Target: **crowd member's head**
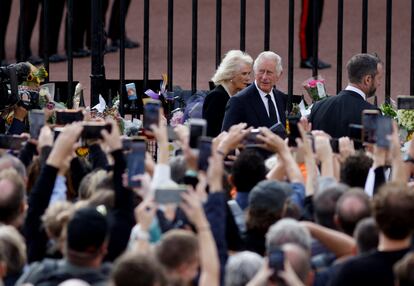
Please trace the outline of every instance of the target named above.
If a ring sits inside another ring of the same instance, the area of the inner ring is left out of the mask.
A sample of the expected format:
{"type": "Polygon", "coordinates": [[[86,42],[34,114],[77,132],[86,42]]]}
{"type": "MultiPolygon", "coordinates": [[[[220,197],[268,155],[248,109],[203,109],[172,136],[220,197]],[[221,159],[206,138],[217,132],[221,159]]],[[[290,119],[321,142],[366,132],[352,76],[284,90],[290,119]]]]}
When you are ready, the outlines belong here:
{"type": "Polygon", "coordinates": [[[178,184],[182,184],[184,183],[184,179],[187,168],[187,163],[185,157],[182,155],[181,155],[173,157],[170,161],[171,173],[171,179],[177,183],[178,184]]]}
{"type": "Polygon", "coordinates": [[[364,218],[370,217],[371,213],[371,207],[369,197],[364,193],[362,189],[351,189],[342,195],[339,199],[336,206],[336,214],[335,218],[339,228],[345,233],[351,236],[353,235],[356,226],[359,221],[364,218]]]}
{"type": "Polygon", "coordinates": [[[61,282],[63,283],[58,284],[58,286],[90,286],[90,284],[85,281],[84,281],[80,279],[68,279],[68,280],[61,282]]]}
{"type": "Polygon", "coordinates": [[[27,260],[26,255],[26,247],[24,239],[18,231],[14,227],[2,225],[0,228],[0,248],[4,256],[4,261],[6,265],[7,269],[7,273],[6,277],[12,281],[17,281],[17,280],[23,272],[23,270],[27,260]]]}
{"type": "Polygon", "coordinates": [[[396,281],[396,286],[413,286],[414,284],[414,252],[410,252],[404,256],[404,258],[397,262],[394,266],[394,273],[397,283],[396,281]]]}
{"type": "Polygon", "coordinates": [[[18,228],[23,224],[26,204],[25,199],[25,186],[22,178],[18,174],[15,169],[9,168],[4,170],[0,172],[0,222],[4,224],[11,225],[18,228]]]}
{"type": "Polygon", "coordinates": [[[354,155],[349,156],[341,166],[340,176],[341,182],[346,184],[351,187],[357,187],[364,188],[366,180],[369,170],[372,167],[373,160],[363,153],[359,152],[354,155]]]}
{"type": "Polygon", "coordinates": [[[255,79],[257,86],[264,92],[269,93],[277,82],[281,76],[283,71],[281,57],[275,53],[270,51],[266,51],[259,54],[254,63],[253,70],[254,68],[255,79]]]}
{"type": "Polygon", "coordinates": [[[286,204],[290,194],[292,191],[291,187],[286,183],[269,180],[265,180],[260,182],[253,188],[249,194],[249,204],[246,222],[248,229],[253,229],[264,235],[268,230],[271,225],[281,219],[284,215],[286,211],[286,204]]]}
{"type": "Polygon", "coordinates": [[[300,246],[294,243],[286,243],[281,248],[284,253],[285,259],[287,259],[291,265],[293,270],[304,285],[312,285],[313,276],[311,270],[311,264],[309,252],[308,252],[300,246]]]}
{"type": "Polygon", "coordinates": [[[4,156],[0,157],[0,171],[4,170],[5,169],[11,168],[15,169],[18,174],[25,182],[27,178],[27,174],[26,169],[23,163],[17,158],[13,156],[9,155],[2,155],[4,156]]]}
{"type": "Polygon", "coordinates": [[[369,54],[357,54],[350,59],[347,64],[348,79],[351,84],[355,85],[365,93],[369,98],[375,94],[376,90],[381,84],[383,73],[383,69],[381,60],[376,56],[369,54]]]}
{"type": "Polygon", "coordinates": [[[410,237],[414,228],[414,220],[412,219],[414,216],[414,191],[402,184],[390,183],[381,187],[379,193],[374,197],[373,214],[380,231],[380,236],[382,235],[391,240],[405,240],[410,237]]]}
{"type": "Polygon", "coordinates": [[[223,85],[227,87],[231,91],[232,95],[245,88],[250,82],[250,75],[252,68],[253,60],[250,55],[242,51],[238,50],[230,50],[226,54],[212,78],[212,80],[216,86],[219,85],[223,85]]]}
{"type": "Polygon", "coordinates": [[[225,286],[243,286],[247,284],[254,276],[259,270],[263,262],[263,258],[256,253],[248,251],[243,251],[229,257],[226,264],[225,273],[225,286]]]}
{"type": "Polygon", "coordinates": [[[353,236],[357,243],[358,253],[362,254],[364,253],[368,253],[377,249],[379,241],[379,237],[378,228],[375,221],[373,217],[368,217],[370,218],[365,218],[360,221],[359,222],[356,227],[353,236]]]}
{"type": "Polygon", "coordinates": [[[107,252],[109,229],[105,208],[102,206],[96,208],[90,207],[86,207],[78,209],[69,220],[66,233],[66,257],[71,263],[82,267],[98,267],[101,265],[103,258],[107,252]]]}
{"type": "Polygon", "coordinates": [[[131,286],[135,285],[150,286],[161,286],[165,285],[165,279],[163,270],[155,258],[150,255],[134,252],[128,252],[117,259],[112,269],[111,278],[113,286],[131,286]]]}
{"type": "Polygon", "coordinates": [[[305,250],[310,253],[311,249],[311,237],[309,232],[306,227],[302,226],[299,222],[293,219],[289,218],[283,218],[271,226],[268,231],[266,235],[266,249],[268,250],[276,248],[288,243],[292,243],[296,244],[300,246],[305,250]]]}
{"type": "Polygon", "coordinates": [[[99,184],[107,178],[108,174],[105,170],[97,170],[99,171],[92,172],[86,175],[82,180],[79,186],[78,193],[79,191],[79,198],[82,199],[87,199],[91,197],[92,195],[97,189],[98,184],[99,184]]]}
{"type": "Polygon", "coordinates": [[[333,229],[337,229],[334,219],[336,206],[337,202],[341,196],[344,192],[342,188],[335,186],[337,185],[333,185],[322,191],[320,191],[313,197],[314,213],[315,222],[323,226],[333,229]]]}
{"type": "Polygon", "coordinates": [[[245,149],[239,154],[237,158],[234,162],[232,167],[232,171],[231,180],[238,192],[250,192],[255,185],[266,178],[266,170],[263,158],[258,152],[253,149],[245,149]]]}
{"type": "Polygon", "coordinates": [[[175,281],[179,281],[186,284],[197,276],[199,265],[199,246],[197,236],[193,233],[188,231],[175,229],[177,230],[171,230],[165,233],[156,249],[156,255],[158,260],[164,267],[168,277],[175,281]]]}

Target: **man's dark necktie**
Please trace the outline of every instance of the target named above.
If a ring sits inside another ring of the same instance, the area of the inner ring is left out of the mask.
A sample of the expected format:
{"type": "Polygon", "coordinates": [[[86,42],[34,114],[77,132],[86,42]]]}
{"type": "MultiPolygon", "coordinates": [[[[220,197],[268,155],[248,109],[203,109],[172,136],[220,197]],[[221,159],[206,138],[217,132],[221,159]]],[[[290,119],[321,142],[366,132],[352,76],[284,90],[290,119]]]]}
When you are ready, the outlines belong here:
{"type": "Polygon", "coordinates": [[[278,121],[275,107],[270,95],[271,94],[267,94],[266,97],[268,100],[269,113],[269,117],[273,125],[274,124],[278,122],[278,121]]]}

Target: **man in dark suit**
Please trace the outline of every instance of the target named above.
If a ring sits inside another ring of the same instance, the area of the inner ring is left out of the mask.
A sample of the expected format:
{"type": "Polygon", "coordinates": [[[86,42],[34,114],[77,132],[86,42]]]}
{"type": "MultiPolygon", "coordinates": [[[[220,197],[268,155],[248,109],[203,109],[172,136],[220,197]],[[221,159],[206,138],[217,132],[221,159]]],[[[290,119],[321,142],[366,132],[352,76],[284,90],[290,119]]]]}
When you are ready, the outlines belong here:
{"type": "Polygon", "coordinates": [[[274,87],[281,76],[283,70],[280,56],[271,51],[261,52],[255,61],[253,68],[255,76],[255,82],[231,98],[226,107],[222,130],[227,130],[233,125],[243,122],[255,128],[260,127],[270,127],[279,122],[284,126],[286,121],[286,109],[287,95],[278,90],[274,87]]]}
{"type": "Polygon", "coordinates": [[[348,136],[348,129],[349,124],[361,124],[362,116],[362,111],[368,109],[377,109],[377,107],[367,102],[366,99],[374,95],[382,80],[383,72],[383,65],[379,58],[373,55],[367,54],[357,54],[351,58],[347,64],[347,70],[349,82],[347,87],[337,95],[328,98],[316,103],[312,108],[309,120],[312,124],[312,129],[317,130],[322,130],[335,138],[348,136]]]}

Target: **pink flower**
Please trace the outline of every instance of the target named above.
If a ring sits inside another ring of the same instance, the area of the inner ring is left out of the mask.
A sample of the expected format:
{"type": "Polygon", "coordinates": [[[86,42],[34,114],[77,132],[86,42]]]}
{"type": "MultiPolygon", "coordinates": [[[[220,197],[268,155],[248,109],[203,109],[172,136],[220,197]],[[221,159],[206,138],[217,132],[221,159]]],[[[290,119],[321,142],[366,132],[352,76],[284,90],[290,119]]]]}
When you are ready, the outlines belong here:
{"type": "Polygon", "coordinates": [[[319,83],[319,82],[323,84],[324,82],[324,80],[314,79],[308,82],[308,86],[312,88],[316,87],[317,83],[319,83]]]}

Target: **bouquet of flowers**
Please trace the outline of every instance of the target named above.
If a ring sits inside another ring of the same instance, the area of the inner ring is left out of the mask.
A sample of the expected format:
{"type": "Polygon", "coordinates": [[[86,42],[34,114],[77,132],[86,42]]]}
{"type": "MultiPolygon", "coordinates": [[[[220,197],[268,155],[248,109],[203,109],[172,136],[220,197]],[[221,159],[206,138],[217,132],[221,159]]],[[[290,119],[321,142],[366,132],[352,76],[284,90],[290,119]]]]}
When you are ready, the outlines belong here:
{"type": "Polygon", "coordinates": [[[316,76],[318,77],[313,77],[309,78],[302,83],[302,85],[306,91],[309,96],[311,97],[313,103],[314,102],[318,101],[326,97],[326,95],[325,80],[320,76],[316,76]]]}

